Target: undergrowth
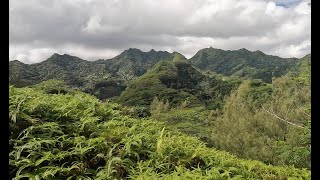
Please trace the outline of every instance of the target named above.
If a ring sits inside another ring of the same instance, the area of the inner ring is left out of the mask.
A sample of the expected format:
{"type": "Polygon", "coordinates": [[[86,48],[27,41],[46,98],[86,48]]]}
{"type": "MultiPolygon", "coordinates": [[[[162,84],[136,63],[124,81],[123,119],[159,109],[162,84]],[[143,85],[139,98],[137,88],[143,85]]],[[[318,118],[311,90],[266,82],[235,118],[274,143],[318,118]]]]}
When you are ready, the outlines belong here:
{"type": "Polygon", "coordinates": [[[123,115],[118,105],[107,102],[103,103],[94,97],[84,93],[76,91],[64,94],[48,94],[42,90],[30,88],[17,88],[9,86],[9,122],[10,136],[9,143],[10,151],[9,155],[10,179],[133,179],[265,179],[310,179],[310,171],[305,169],[299,169],[292,167],[279,167],[268,165],[258,161],[240,159],[226,152],[207,147],[198,139],[181,133],[174,127],[165,127],[164,123],[148,119],[136,119],[123,115]]]}

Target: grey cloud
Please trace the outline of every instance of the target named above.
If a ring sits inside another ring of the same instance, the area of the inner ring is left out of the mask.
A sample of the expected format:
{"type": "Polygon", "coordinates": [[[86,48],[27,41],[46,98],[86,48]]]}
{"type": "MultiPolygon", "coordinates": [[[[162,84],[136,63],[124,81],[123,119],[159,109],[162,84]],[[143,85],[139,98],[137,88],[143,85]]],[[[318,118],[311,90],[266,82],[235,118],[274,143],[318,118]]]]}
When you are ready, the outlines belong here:
{"type": "MultiPolygon", "coordinates": [[[[29,56],[36,58],[44,57],[53,51],[69,51],[92,59],[94,54],[98,54],[93,58],[104,58],[131,47],[139,48],[145,50],[153,49],[160,50],[177,51],[190,56],[200,49],[210,46],[220,46],[226,49],[235,48],[259,48],[264,51],[274,53],[274,49],[284,48],[288,46],[299,47],[303,41],[310,40],[310,15],[300,14],[296,7],[303,6],[303,2],[289,8],[277,6],[280,1],[252,0],[241,1],[237,0],[178,0],[174,1],[170,0],[155,1],[143,0],[112,0],[108,1],[100,0],[30,0],[26,1],[10,0],[9,27],[10,59],[21,57],[23,61],[35,62],[29,56]]],[[[298,54],[286,49],[284,56],[293,56],[298,54]]],[[[302,51],[306,53],[311,50],[307,48],[302,51]]]]}

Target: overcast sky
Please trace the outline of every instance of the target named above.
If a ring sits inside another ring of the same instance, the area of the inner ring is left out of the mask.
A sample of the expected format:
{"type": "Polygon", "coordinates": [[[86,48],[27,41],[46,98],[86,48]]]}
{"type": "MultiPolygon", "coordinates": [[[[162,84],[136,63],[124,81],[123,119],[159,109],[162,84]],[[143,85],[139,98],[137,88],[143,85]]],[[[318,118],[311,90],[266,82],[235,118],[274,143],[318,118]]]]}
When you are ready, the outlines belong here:
{"type": "Polygon", "coordinates": [[[212,47],[227,50],[233,50],[244,48],[254,51],[260,50],[266,53],[283,57],[302,57],[311,52],[311,11],[306,0],[156,0],[26,0],[9,0],[9,60],[17,59],[26,63],[33,63],[45,60],[54,53],[74,55],[87,60],[91,60],[111,58],[129,48],[138,48],[144,51],[156,50],[177,51],[189,58],[202,48],[212,47]]]}

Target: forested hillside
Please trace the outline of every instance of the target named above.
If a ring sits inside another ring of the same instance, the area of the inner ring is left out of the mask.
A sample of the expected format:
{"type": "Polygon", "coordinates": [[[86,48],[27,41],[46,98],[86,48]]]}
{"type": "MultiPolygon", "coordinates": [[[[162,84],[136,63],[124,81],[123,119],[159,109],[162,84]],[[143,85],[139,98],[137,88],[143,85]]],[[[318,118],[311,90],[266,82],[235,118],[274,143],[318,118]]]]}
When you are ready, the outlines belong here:
{"type": "MultiPolygon", "coordinates": [[[[294,71],[290,72],[284,76],[277,78],[273,78],[272,84],[267,84],[257,80],[244,80],[239,86],[235,86],[229,94],[224,94],[223,99],[220,103],[220,106],[215,107],[198,104],[188,101],[181,101],[178,106],[173,103],[156,95],[150,105],[150,109],[151,117],[155,119],[177,128],[181,131],[188,134],[199,138],[206,143],[208,147],[214,147],[231,152],[239,157],[258,160],[276,165],[294,165],[297,167],[311,168],[311,164],[310,155],[311,151],[310,130],[311,99],[310,72],[311,67],[310,60],[311,56],[307,55],[294,67],[294,71]]],[[[148,92],[149,88],[137,90],[138,93],[148,92]]],[[[214,104],[218,100],[216,96],[210,104],[214,104]]]]}
{"type": "Polygon", "coordinates": [[[16,60],[9,62],[9,82],[17,87],[23,87],[36,84],[46,80],[55,79],[61,80],[73,87],[92,94],[101,99],[111,98],[109,97],[119,96],[121,92],[125,89],[127,82],[143,74],[156,63],[170,57],[170,53],[161,51],[157,52],[156,51],[144,52],[137,49],[128,49],[121,54],[111,59],[92,61],[87,61],[74,56],[54,54],[49,58],[42,62],[34,64],[25,64],[16,60]]]}
{"type": "Polygon", "coordinates": [[[301,179],[310,179],[310,171],[291,167],[279,167],[268,165],[258,161],[240,159],[226,152],[207,147],[198,139],[181,133],[174,128],[155,120],[147,119],[135,119],[124,115],[120,110],[119,105],[100,101],[94,97],[79,91],[70,90],[69,92],[59,93],[59,91],[47,91],[41,88],[17,88],[9,86],[9,113],[10,135],[9,148],[10,167],[9,174],[10,178],[21,179],[135,179],[228,179],[286,179],[290,178],[301,179]],[[55,93],[59,94],[51,94],[47,92],[55,93]]]}
{"type": "Polygon", "coordinates": [[[105,64],[108,69],[122,78],[123,80],[128,81],[133,79],[144,74],[147,70],[151,68],[157,63],[161,60],[170,59],[171,53],[170,53],[166,51],[156,51],[152,49],[151,51],[147,52],[142,52],[142,51],[138,49],[131,48],[127,50],[126,50],[117,56],[111,59],[107,60],[102,60],[96,61],[105,64]]]}
{"type": "Polygon", "coordinates": [[[237,84],[224,81],[218,78],[205,76],[194,68],[192,66],[185,57],[178,53],[173,53],[174,55],[170,61],[162,61],[155,65],[156,66],[147,72],[147,73],[133,81],[126,89],[116,101],[124,105],[135,106],[149,106],[155,97],[159,98],[163,101],[168,101],[173,107],[179,106],[183,103],[186,103],[186,106],[193,106],[193,107],[201,105],[211,106],[212,108],[216,108],[221,104],[222,98],[230,92],[237,84]]]}
{"type": "Polygon", "coordinates": [[[268,55],[260,51],[256,51],[252,52],[248,50],[243,48],[238,50],[232,51],[226,51],[219,49],[211,48],[207,48],[199,51],[189,60],[193,65],[203,70],[210,70],[217,73],[229,76],[252,77],[250,78],[261,79],[265,82],[271,82],[272,77],[278,77],[284,75],[298,62],[298,58],[282,58],[275,56],[268,55]]]}
{"type": "MultiPolygon", "coordinates": [[[[56,79],[65,81],[68,85],[94,95],[100,99],[104,99],[119,96],[130,82],[144,74],[156,64],[161,61],[173,60],[174,53],[170,53],[165,51],[158,51],[152,50],[148,52],[144,52],[138,49],[131,48],[110,59],[102,59],[94,61],[87,61],[77,57],[64,54],[65,55],[54,54],[49,58],[42,62],[34,64],[25,64],[17,60],[9,61],[9,83],[18,87],[23,87],[36,84],[51,79],[56,79]]],[[[267,55],[259,51],[253,52],[243,49],[235,51],[227,51],[211,48],[201,50],[188,61],[198,70],[212,74],[227,76],[241,77],[245,79],[249,78],[260,79],[265,82],[271,83],[271,77],[278,77],[285,74],[299,62],[299,59],[293,58],[283,58],[267,55]]]]}
{"type": "Polygon", "coordinates": [[[9,177],[17,179],[203,179],[310,179],[311,158],[311,101],[311,54],[299,59],[285,59],[243,49],[236,51],[226,51],[209,48],[200,51],[189,60],[179,53],[175,52],[171,53],[158,51],[143,52],[137,49],[130,49],[109,60],[86,61],[73,56],[55,54],[45,61],[30,65],[12,60],[9,65],[9,136],[10,164],[9,177]]]}

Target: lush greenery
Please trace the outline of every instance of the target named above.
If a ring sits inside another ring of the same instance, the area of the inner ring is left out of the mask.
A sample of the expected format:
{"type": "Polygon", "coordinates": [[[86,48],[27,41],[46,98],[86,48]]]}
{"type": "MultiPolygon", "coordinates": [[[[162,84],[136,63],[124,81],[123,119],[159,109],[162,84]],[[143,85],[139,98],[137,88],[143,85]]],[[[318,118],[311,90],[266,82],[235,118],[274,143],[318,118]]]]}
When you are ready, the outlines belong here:
{"type": "Polygon", "coordinates": [[[149,107],[155,96],[165,101],[168,100],[173,108],[181,105],[181,103],[186,101],[188,107],[202,106],[203,105],[212,109],[221,108],[222,104],[223,98],[230,93],[232,89],[238,85],[241,81],[235,82],[224,81],[216,77],[210,77],[203,74],[197,70],[179,53],[173,53],[174,55],[170,61],[162,61],[156,64],[154,68],[148,71],[147,73],[136,79],[130,84],[117,100],[120,104],[131,106],[142,106],[149,107]]]}
{"type": "Polygon", "coordinates": [[[134,78],[143,74],[156,63],[170,57],[171,54],[167,52],[157,51],[143,52],[137,49],[128,49],[119,55],[111,59],[92,61],[86,61],[77,57],[65,54],[63,55],[55,54],[46,60],[42,62],[34,64],[25,64],[16,60],[9,63],[9,83],[18,87],[22,87],[36,84],[46,80],[55,79],[61,80],[73,87],[94,95],[100,99],[104,99],[120,95],[120,94],[125,88],[128,81],[134,79],[134,78]]]}
{"type": "MultiPolygon", "coordinates": [[[[9,83],[18,87],[23,87],[36,84],[51,79],[55,79],[62,80],[72,87],[77,88],[83,91],[94,95],[100,99],[105,99],[119,96],[124,89],[136,78],[144,74],[156,64],[161,61],[172,60],[177,53],[171,53],[164,51],[156,51],[152,50],[148,52],[143,52],[138,49],[131,48],[110,59],[102,59],[95,61],[86,61],[77,57],[65,54],[63,55],[55,54],[46,60],[42,62],[34,64],[25,64],[17,60],[9,61],[9,83]]],[[[205,71],[210,74],[222,75],[229,76],[224,78],[228,80],[230,75],[238,77],[261,79],[265,82],[271,82],[272,77],[278,77],[285,74],[294,67],[298,60],[294,58],[288,58],[288,59],[267,55],[259,51],[253,52],[243,49],[236,51],[226,51],[210,48],[199,50],[195,56],[188,60],[196,68],[200,68],[197,70],[205,71]]]]}
{"type": "Polygon", "coordinates": [[[102,102],[92,96],[79,91],[72,91],[63,93],[54,91],[49,91],[41,86],[37,88],[17,88],[9,86],[9,110],[10,138],[9,145],[10,149],[9,160],[10,169],[9,174],[11,178],[18,179],[26,178],[31,179],[142,179],[254,179],[310,179],[310,170],[298,169],[291,167],[276,167],[257,161],[240,159],[229,153],[206,147],[200,140],[181,133],[174,128],[157,121],[148,119],[136,119],[123,115],[118,104],[102,102]]]}
{"type": "Polygon", "coordinates": [[[310,56],[306,56],[293,71],[282,77],[278,78],[274,78],[272,84],[267,84],[257,80],[249,80],[243,81],[237,89],[234,89],[230,96],[225,98],[224,104],[223,108],[209,109],[204,106],[200,106],[188,108],[188,101],[182,101],[180,106],[173,106],[170,102],[160,98],[155,97],[151,103],[150,108],[152,118],[165,123],[171,127],[175,127],[186,134],[200,138],[209,147],[213,147],[231,152],[239,157],[250,159],[255,159],[276,165],[292,165],[299,167],[310,168],[311,164],[310,155],[311,151],[310,130],[310,66],[310,56]]]}
{"type": "Polygon", "coordinates": [[[282,77],[274,79],[272,83],[272,95],[259,93],[260,97],[257,97],[250,93],[249,81],[244,81],[240,86],[230,97],[226,102],[223,112],[223,116],[219,117],[214,126],[213,137],[216,143],[216,147],[226,150],[240,157],[256,159],[277,165],[290,164],[299,167],[311,168],[311,162],[310,158],[311,148],[311,139],[310,99],[311,92],[310,81],[310,56],[307,56],[299,65],[295,72],[290,73],[282,77]],[[261,98],[261,96],[268,97],[270,98],[261,98]]]}
{"type": "Polygon", "coordinates": [[[156,51],[152,49],[151,51],[147,52],[142,52],[141,50],[133,48],[130,48],[119,55],[109,60],[100,61],[102,62],[115,74],[122,78],[123,80],[128,81],[133,79],[136,77],[143,75],[147,70],[151,68],[157,63],[161,60],[163,60],[170,59],[172,55],[171,53],[164,51],[156,51]]]}
{"type": "Polygon", "coordinates": [[[267,55],[259,51],[251,52],[245,49],[230,51],[209,48],[201,50],[192,58],[188,60],[182,55],[176,52],[171,53],[158,51],[143,52],[137,49],[129,49],[112,59],[89,62],[73,56],[55,54],[44,62],[29,65],[16,61],[11,61],[9,65],[9,95],[9,117],[10,177],[16,179],[197,179],[310,179],[311,155],[311,117],[311,93],[310,84],[311,54],[299,59],[286,59],[267,55]]]}
{"type": "Polygon", "coordinates": [[[278,77],[287,73],[299,60],[295,58],[282,58],[275,56],[267,55],[260,51],[251,52],[246,49],[241,49],[233,51],[225,51],[220,49],[210,48],[206,48],[197,52],[190,60],[193,65],[203,70],[210,70],[223,75],[231,76],[249,77],[257,79],[261,79],[265,82],[271,82],[272,77],[278,77]]]}

